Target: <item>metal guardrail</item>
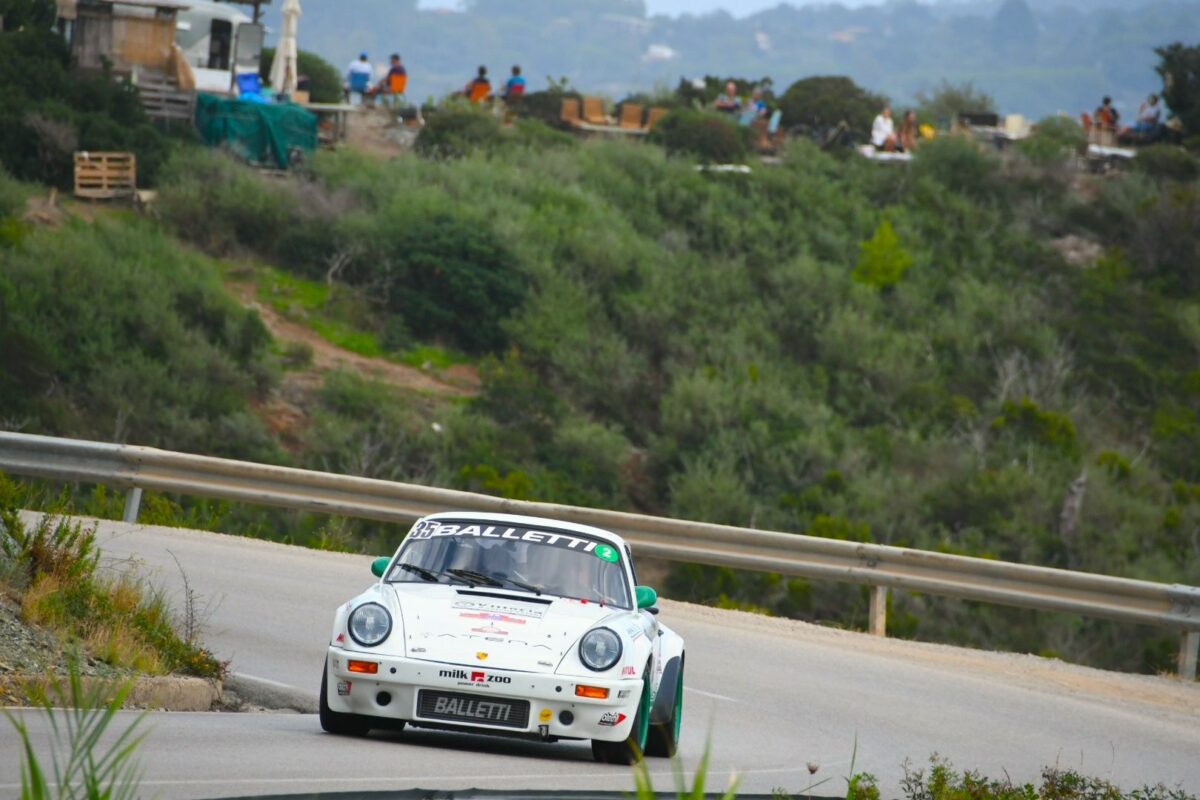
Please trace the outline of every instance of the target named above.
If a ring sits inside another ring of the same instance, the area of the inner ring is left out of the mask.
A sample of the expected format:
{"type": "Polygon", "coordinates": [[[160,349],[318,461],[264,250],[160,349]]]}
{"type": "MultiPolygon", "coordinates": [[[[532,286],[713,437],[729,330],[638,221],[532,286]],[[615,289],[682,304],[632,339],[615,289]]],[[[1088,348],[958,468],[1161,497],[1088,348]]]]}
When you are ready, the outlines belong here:
{"type": "Polygon", "coordinates": [[[135,522],[142,488],[334,515],[404,523],[436,511],[459,510],[535,515],[603,528],[620,534],[644,556],[872,586],[869,625],[870,633],[885,635],[887,590],[897,589],[1040,610],[1064,612],[1181,630],[1178,675],[1194,680],[1200,646],[1200,587],[1165,584],[903,548],[553,504],[519,501],[459,491],[186,454],[152,448],[0,432],[0,471],[65,481],[94,483],[127,488],[125,521],[135,522]]]}

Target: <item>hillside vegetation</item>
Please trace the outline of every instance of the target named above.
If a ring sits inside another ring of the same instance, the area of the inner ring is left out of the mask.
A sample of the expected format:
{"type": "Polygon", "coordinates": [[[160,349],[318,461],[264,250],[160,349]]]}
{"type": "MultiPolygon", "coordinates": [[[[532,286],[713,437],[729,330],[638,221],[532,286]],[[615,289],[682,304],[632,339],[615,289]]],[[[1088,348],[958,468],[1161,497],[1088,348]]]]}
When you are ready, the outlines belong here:
{"type": "MultiPolygon", "coordinates": [[[[1195,585],[1200,578],[1200,186],[1142,171],[1095,180],[1066,170],[1059,139],[1040,140],[1002,160],[956,137],[927,144],[908,168],[839,159],[797,142],[777,168],[755,164],[751,175],[703,173],[653,144],[563,140],[535,124],[472,148],[473,124],[464,124],[454,147],[380,162],[346,152],[318,157],[309,176],[267,180],[212,153],[183,149],[162,169],[160,228],[130,219],[28,232],[1,254],[0,329],[5,340],[0,419],[23,430],[117,439],[450,486],[513,497],[600,506],[853,540],[871,541],[1195,585]],[[434,401],[336,372],[314,391],[303,432],[280,448],[262,404],[288,377],[255,320],[220,294],[215,258],[257,260],[334,287],[358,309],[351,319],[387,351],[432,345],[477,362],[483,384],[475,399],[434,401]]],[[[1177,642],[1169,633],[898,594],[890,628],[899,635],[1037,652],[1127,669],[1166,669],[1177,642]]],[[[679,567],[670,578],[667,595],[844,624],[863,625],[867,601],[858,589],[714,569],[679,567]]],[[[384,547],[398,534],[366,524],[331,531],[284,516],[244,518],[238,524],[278,538],[303,523],[320,546],[384,547]]]]}

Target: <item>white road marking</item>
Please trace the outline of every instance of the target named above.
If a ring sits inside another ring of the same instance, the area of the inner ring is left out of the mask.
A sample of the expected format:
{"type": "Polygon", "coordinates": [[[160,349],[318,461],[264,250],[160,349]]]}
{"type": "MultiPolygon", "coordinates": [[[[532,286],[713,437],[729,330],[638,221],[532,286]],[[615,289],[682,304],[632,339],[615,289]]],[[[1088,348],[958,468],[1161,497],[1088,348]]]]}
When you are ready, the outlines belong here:
{"type": "Polygon", "coordinates": [[[718,700],[730,702],[736,702],[735,699],[724,695],[708,692],[685,685],[684,688],[687,691],[718,700]]]}

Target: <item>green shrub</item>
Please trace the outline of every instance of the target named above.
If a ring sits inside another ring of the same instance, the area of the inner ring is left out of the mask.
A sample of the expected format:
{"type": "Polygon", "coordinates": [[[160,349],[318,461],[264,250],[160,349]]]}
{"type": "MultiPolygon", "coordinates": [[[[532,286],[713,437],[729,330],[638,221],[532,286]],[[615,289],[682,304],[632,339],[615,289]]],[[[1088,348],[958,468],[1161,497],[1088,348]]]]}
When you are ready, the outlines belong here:
{"type": "Polygon", "coordinates": [[[870,132],[873,120],[887,102],[887,98],[870,92],[860,87],[846,76],[815,76],[796,81],[784,92],[779,101],[784,123],[789,127],[806,126],[816,129],[827,129],[845,121],[854,132],[864,139],[870,132]]]}
{"type": "Polygon", "coordinates": [[[1006,401],[1002,407],[1002,413],[992,421],[992,427],[995,431],[1017,430],[1041,444],[1059,451],[1068,456],[1078,455],[1078,445],[1075,426],[1069,416],[1045,410],[1028,398],[1024,398],[1018,402],[1006,401]]]}
{"type": "Polygon", "coordinates": [[[1166,179],[1184,182],[1194,181],[1200,174],[1200,162],[1186,150],[1177,146],[1165,144],[1156,144],[1139,148],[1133,161],[1134,168],[1159,180],[1166,179]]]}
{"type": "Polygon", "coordinates": [[[983,151],[973,140],[962,136],[944,136],[922,144],[916,151],[912,164],[912,172],[916,178],[927,177],[953,190],[978,197],[993,195],[998,187],[997,174],[999,163],[996,157],[983,151]]]}
{"type": "Polygon", "coordinates": [[[872,237],[860,244],[860,256],[853,273],[854,280],[875,288],[890,288],[900,281],[912,264],[912,256],[902,247],[890,221],[884,218],[880,223],[872,237]]]}
{"type": "Polygon", "coordinates": [[[1017,143],[1017,148],[1033,162],[1043,166],[1059,162],[1072,155],[1083,153],[1087,143],[1086,135],[1081,125],[1070,117],[1054,116],[1041,120],[1036,126],[1032,135],[1017,143]]]}
{"type": "Polygon", "coordinates": [[[722,164],[739,162],[746,157],[748,142],[748,129],[742,128],[726,117],[714,113],[677,109],[669,113],[659,121],[650,135],[651,140],[660,144],[671,154],[684,154],[694,156],[705,162],[722,164]]]}
{"type": "Polygon", "coordinates": [[[446,103],[436,113],[429,116],[417,139],[415,147],[417,154],[427,158],[460,158],[478,150],[494,150],[502,144],[502,130],[499,120],[488,111],[459,103],[446,103]]]}
{"type": "MultiPolygon", "coordinates": [[[[310,98],[312,102],[325,103],[340,103],[343,99],[343,81],[337,68],[313,52],[300,49],[297,53],[297,74],[308,78],[310,85],[310,98]]],[[[264,82],[269,80],[276,48],[264,47],[261,54],[260,75],[264,82]]]]}
{"type": "Polygon", "coordinates": [[[581,102],[581,96],[577,93],[552,89],[543,91],[531,92],[525,94],[513,101],[508,101],[507,105],[512,112],[520,118],[538,121],[548,126],[556,128],[562,127],[561,115],[562,103],[564,99],[572,98],[581,102]]]}
{"type": "Polygon", "coordinates": [[[575,147],[577,143],[576,137],[569,133],[561,131],[537,119],[518,119],[513,126],[512,139],[515,144],[535,150],[543,150],[551,148],[568,148],[575,147]]]}
{"type": "Polygon", "coordinates": [[[921,122],[947,128],[963,113],[991,113],[995,111],[995,101],[993,96],[977,87],[970,81],[956,85],[944,79],[931,91],[920,90],[915,96],[918,118],[921,122]]]}

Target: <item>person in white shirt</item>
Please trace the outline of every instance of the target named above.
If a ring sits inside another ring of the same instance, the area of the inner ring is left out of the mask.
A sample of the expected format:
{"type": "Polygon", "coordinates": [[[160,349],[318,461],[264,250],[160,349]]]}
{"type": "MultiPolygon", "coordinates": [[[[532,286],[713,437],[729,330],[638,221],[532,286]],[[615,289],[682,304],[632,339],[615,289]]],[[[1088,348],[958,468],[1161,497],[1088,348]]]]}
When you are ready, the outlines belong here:
{"type": "Polygon", "coordinates": [[[350,63],[347,69],[345,88],[351,101],[357,104],[362,102],[364,95],[370,87],[373,74],[373,69],[368,59],[368,55],[365,51],[360,54],[358,59],[350,63]]]}
{"type": "Polygon", "coordinates": [[[897,150],[897,141],[890,106],[885,106],[874,120],[872,127],[871,143],[877,150],[892,151],[897,150]]]}

